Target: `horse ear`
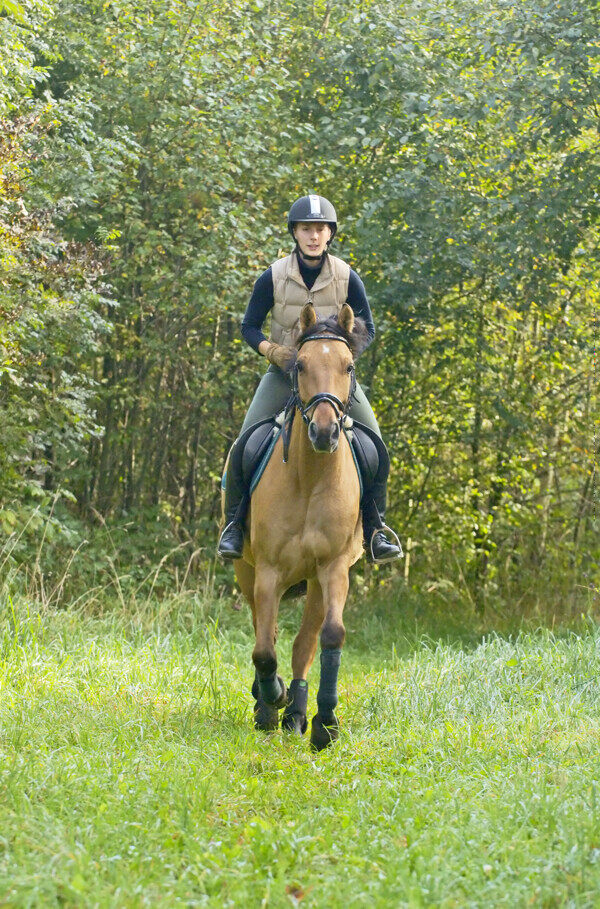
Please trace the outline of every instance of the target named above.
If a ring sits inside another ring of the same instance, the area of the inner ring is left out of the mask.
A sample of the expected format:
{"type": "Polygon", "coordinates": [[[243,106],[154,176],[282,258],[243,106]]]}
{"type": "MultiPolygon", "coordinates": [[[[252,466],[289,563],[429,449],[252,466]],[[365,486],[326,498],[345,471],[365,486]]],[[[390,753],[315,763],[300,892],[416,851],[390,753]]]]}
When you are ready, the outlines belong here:
{"type": "Polygon", "coordinates": [[[307,303],[302,309],[300,317],[300,326],[302,333],[318,322],[314,307],[311,303],[307,303]]]}
{"type": "Polygon", "coordinates": [[[338,323],[348,334],[352,334],[354,328],[355,320],[354,313],[350,305],[345,302],[342,306],[338,315],[338,323]]]}

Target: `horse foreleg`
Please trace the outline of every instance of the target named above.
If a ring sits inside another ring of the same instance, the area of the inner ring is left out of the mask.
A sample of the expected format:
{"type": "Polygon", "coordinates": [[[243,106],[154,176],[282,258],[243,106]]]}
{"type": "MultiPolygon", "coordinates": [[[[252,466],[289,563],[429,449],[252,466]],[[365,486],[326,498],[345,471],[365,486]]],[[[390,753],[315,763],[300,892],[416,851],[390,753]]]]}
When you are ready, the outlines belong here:
{"type": "Polygon", "coordinates": [[[324,607],[321,586],[317,580],[308,581],[306,603],[300,628],[294,642],[292,656],[292,668],[293,678],[288,691],[288,701],[282,720],[282,729],[302,734],[306,731],[307,722],[308,685],[306,678],[315,656],[319,633],[324,617],[324,607]]]}
{"type": "Polygon", "coordinates": [[[253,624],[255,627],[255,606],[254,595],[255,573],[254,567],[244,560],[241,559],[234,562],[234,568],[236,579],[240,587],[242,593],[251,607],[253,624]]]}
{"type": "Polygon", "coordinates": [[[261,699],[268,707],[280,709],[287,703],[287,691],[282,679],[277,674],[277,659],[275,649],[278,610],[281,593],[278,589],[278,578],[275,571],[257,568],[255,569],[254,602],[255,634],[256,639],[252,657],[256,671],[255,685],[253,689],[258,703],[261,699]]]}
{"type": "Polygon", "coordinates": [[[305,607],[301,624],[293,645],[292,656],[292,670],[294,679],[306,679],[309,670],[313,662],[317,646],[319,632],[322,626],[325,615],[322,590],[318,580],[312,580],[307,583],[307,595],[305,607]]]}
{"type": "MultiPolygon", "coordinates": [[[[266,703],[261,695],[257,672],[252,685],[252,694],[255,700],[254,717],[255,726],[263,731],[270,731],[278,728],[279,722],[279,712],[277,708],[266,703]]],[[[255,576],[255,570],[253,566],[243,560],[238,560],[234,563],[236,577],[241,589],[251,608],[253,626],[256,634],[256,613],[254,592],[255,576]]]]}
{"type": "Polygon", "coordinates": [[[321,667],[319,689],[317,695],[318,713],[313,717],[311,732],[311,746],[319,752],[338,738],[338,722],[334,712],[338,702],[337,686],[342,647],[345,639],[345,628],[343,622],[343,613],[349,586],[348,562],[344,559],[330,564],[318,574],[323,592],[325,617],[321,631],[321,667]]]}

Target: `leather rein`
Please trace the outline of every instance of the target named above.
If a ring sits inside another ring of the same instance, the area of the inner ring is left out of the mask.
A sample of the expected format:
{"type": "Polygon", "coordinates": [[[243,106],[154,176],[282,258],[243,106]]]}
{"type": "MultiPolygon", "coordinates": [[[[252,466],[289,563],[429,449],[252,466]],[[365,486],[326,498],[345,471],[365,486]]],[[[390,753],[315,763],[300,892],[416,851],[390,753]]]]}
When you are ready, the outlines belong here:
{"type": "MultiPolygon", "coordinates": [[[[310,424],[312,417],[308,413],[319,404],[323,402],[329,403],[333,409],[341,432],[343,428],[344,420],[347,415],[355,396],[356,388],[356,378],[354,364],[352,364],[350,390],[348,398],[345,404],[334,394],[327,392],[316,393],[305,405],[302,401],[299,390],[298,381],[298,367],[295,363],[292,372],[292,393],[285,406],[282,429],[283,449],[283,460],[285,464],[288,459],[292,427],[296,410],[299,410],[306,425],[310,424]]],[[[300,344],[298,350],[307,342],[323,340],[342,341],[351,351],[351,346],[345,338],[332,334],[315,334],[303,340],[300,344]]]]}

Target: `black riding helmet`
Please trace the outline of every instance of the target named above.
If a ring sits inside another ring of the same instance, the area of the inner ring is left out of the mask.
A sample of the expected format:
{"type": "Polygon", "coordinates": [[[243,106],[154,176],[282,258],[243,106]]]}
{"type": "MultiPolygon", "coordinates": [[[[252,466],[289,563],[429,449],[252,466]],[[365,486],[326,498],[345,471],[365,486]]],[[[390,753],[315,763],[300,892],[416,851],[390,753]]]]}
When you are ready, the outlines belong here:
{"type": "Polygon", "coordinates": [[[293,228],[296,223],[301,222],[324,221],[331,227],[332,233],[329,243],[332,241],[337,230],[337,216],[334,206],[325,197],[318,195],[305,195],[294,202],[289,211],[287,223],[289,231],[293,238],[293,228]]]}

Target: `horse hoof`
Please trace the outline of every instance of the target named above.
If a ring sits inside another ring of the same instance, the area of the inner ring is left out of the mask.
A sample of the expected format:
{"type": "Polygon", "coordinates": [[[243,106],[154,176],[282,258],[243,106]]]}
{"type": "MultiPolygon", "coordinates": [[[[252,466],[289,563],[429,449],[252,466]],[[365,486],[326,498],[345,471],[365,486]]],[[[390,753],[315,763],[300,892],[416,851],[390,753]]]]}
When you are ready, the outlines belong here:
{"type": "Polygon", "coordinates": [[[253,686],[252,692],[257,701],[260,700],[277,710],[284,708],[288,703],[288,693],[287,688],[282,678],[278,675],[263,681],[258,680],[253,686]]]}
{"type": "Polygon", "coordinates": [[[311,738],[310,742],[312,750],[319,752],[329,746],[339,738],[339,732],[338,721],[334,714],[324,723],[319,714],[313,716],[311,727],[311,738]]]}
{"type": "Polygon", "coordinates": [[[288,701],[288,691],[286,686],[283,680],[280,676],[276,676],[281,687],[281,692],[280,696],[276,702],[272,705],[278,710],[282,709],[287,705],[288,701]]]}
{"type": "Polygon", "coordinates": [[[295,713],[290,714],[284,713],[282,720],[282,729],[286,732],[298,735],[304,735],[307,729],[307,716],[295,713]]]}
{"type": "Polygon", "coordinates": [[[277,729],[279,724],[279,713],[277,707],[267,704],[260,698],[256,703],[254,710],[254,724],[256,729],[263,731],[273,731],[277,729]]]}

